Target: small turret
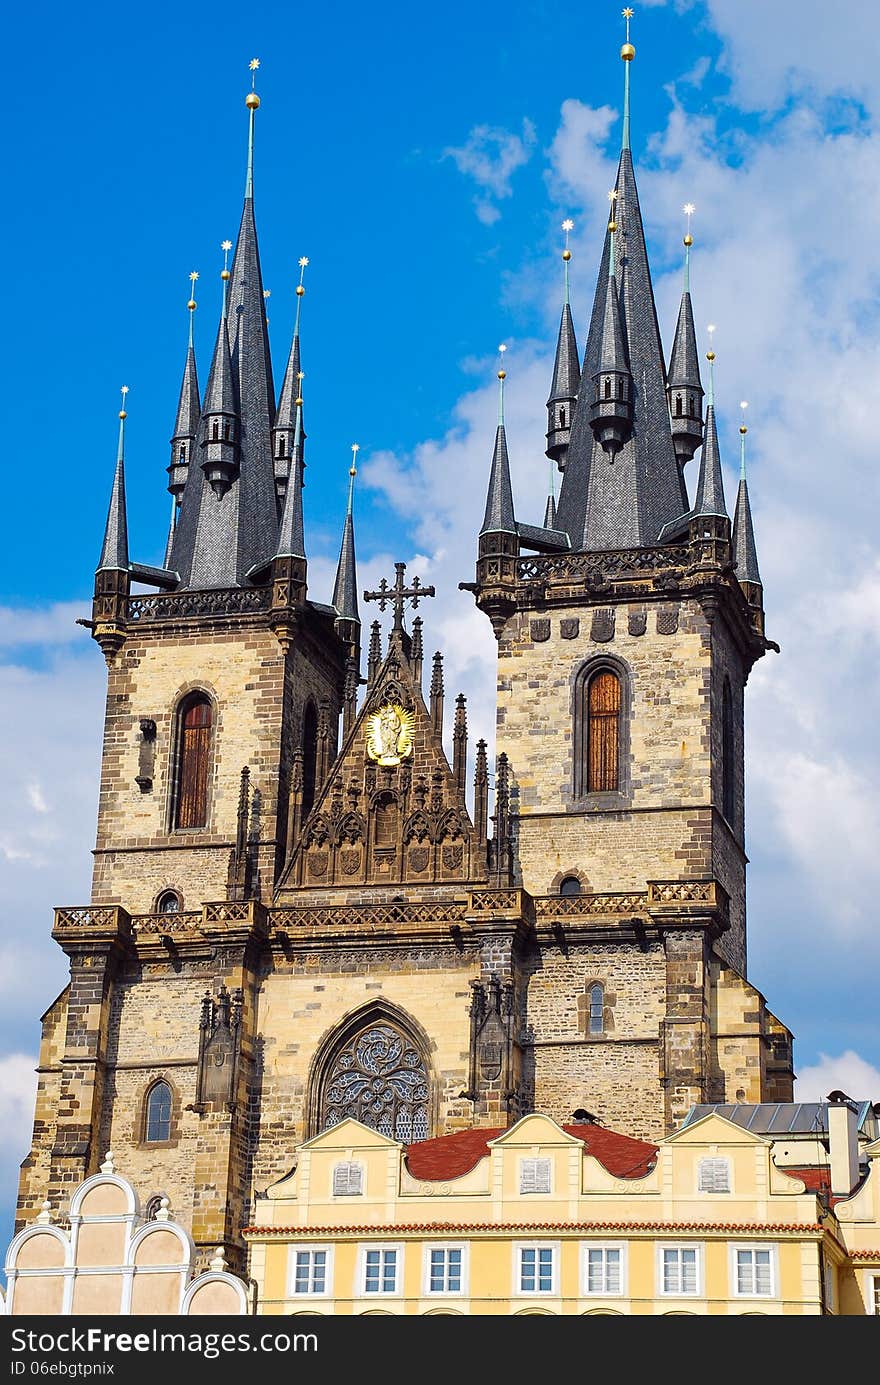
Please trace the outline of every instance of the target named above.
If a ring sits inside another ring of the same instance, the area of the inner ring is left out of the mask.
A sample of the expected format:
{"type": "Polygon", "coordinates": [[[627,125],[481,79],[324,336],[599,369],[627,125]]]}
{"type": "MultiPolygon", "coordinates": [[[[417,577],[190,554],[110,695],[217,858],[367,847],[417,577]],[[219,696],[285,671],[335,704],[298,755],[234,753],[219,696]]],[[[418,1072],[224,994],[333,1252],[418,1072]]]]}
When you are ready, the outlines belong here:
{"type": "Polygon", "coordinates": [[[560,471],[564,471],[571,432],[571,426],[580,380],[580,361],[569,301],[569,265],[571,258],[569,235],[574,223],[567,218],[562,224],[566,239],[562,257],[564,264],[564,301],[559,329],[551,390],[547,403],[548,423],[546,455],[558,465],[560,471]]]}
{"type": "Polygon", "coordinates": [[[301,309],[305,290],[303,280],[309,257],[302,256],[299,261],[300,279],[296,287],[297,304],[292,342],[272,430],[272,449],[276,491],[279,503],[283,502],[293,459],[297,404],[300,403],[300,429],[299,454],[296,459],[301,471],[304,466],[304,448],[305,434],[301,413],[301,383],[303,376],[301,365],[300,334],[301,309]]]}
{"type": "MultiPolygon", "coordinates": [[[[284,653],[288,652],[295,638],[300,612],[306,601],[307,587],[307,565],[304,536],[301,474],[296,463],[286,493],[276,548],[271,567],[272,583],[272,600],[271,623],[284,653]]],[[[297,401],[294,435],[294,457],[301,427],[301,400],[297,401]]]]}
{"type": "MultiPolygon", "coordinates": [[[[740,425],[741,449],[741,462],[740,477],[734,515],[732,545],[736,576],[749,604],[756,613],[756,625],[763,632],[763,587],[758,562],[746,472],[745,443],[747,428],[744,422],[740,425]]],[[[744,400],[740,406],[744,411],[748,404],[744,400]]]]}
{"type": "Polygon", "coordinates": [[[360,635],[361,625],[358,605],[355,542],[353,522],[353,494],[359,445],[355,443],[352,447],[352,459],[349,471],[349,483],[347,507],[332,600],[336,613],[335,628],[348,647],[349,657],[353,658],[359,673],[360,663],[360,635]]]}
{"type": "Polygon", "coordinates": [[[96,571],[92,613],[92,633],[109,663],[124,643],[127,601],[130,589],[131,571],[129,560],[124,465],[124,426],[127,413],[125,407],[128,385],[121,388],[122,406],[119,411],[119,430],[116,467],[99,563],[96,571]]]}
{"type": "MultiPolygon", "coordinates": [[[[499,383],[499,413],[484,518],[478,541],[477,581],[475,587],[477,603],[488,614],[498,639],[515,605],[515,567],[519,549],[519,539],[515,517],[503,409],[505,370],[501,364],[497,372],[499,383]]],[[[506,346],[499,347],[502,362],[506,346]]]]}
{"type": "Polygon", "coordinates": [[[592,431],[603,450],[613,458],[630,436],[633,416],[632,381],[624,341],[616,276],[615,237],[617,226],[615,220],[614,193],[608,194],[611,198],[609,266],[598,352],[597,369],[592,376],[594,390],[589,420],[592,431]]]}
{"type": "Polygon", "coordinates": [[[702,411],[703,391],[701,381],[690,291],[689,267],[690,249],[693,243],[690,227],[690,218],[696,208],[689,202],[684,208],[687,219],[687,229],[684,238],[685,253],[684,284],[668,372],[667,393],[674,450],[680,466],[684,466],[694,455],[703,438],[702,411]]]}
{"type": "Polygon", "coordinates": [[[97,572],[116,571],[129,572],[130,566],[129,561],[124,466],[124,434],[127,412],[124,406],[129,386],[122,386],[122,406],[119,411],[119,427],[116,465],[101,554],[97,572]]]}
{"type": "Polygon", "coordinates": [[[223,277],[223,307],[204,400],[201,444],[202,454],[201,466],[210,485],[218,499],[222,498],[238,474],[238,443],[239,417],[234,388],[228,332],[227,303],[228,268],[224,264],[223,277]]]}
{"type": "Polygon", "coordinates": [[[715,415],[714,394],[714,369],[715,353],[711,349],[707,354],[710,370],[706,417],[705,439],[702,450],[698,483],[693,512],[694,516],[712,516],[729,521],[724,495],[720,453],[715,415]]]}
{"type": "Polygon", "coordinates": [[[168,469],[168,488],[178,506],[185,486],[196,443],[201,410],[193,337],[193,324],[196,305],[194,295],[198,272],[193,270],[190,274],[191,292],[187,305],[189,316],[189,338],[173,436],[171,440],[171,457],[168,469]]]}

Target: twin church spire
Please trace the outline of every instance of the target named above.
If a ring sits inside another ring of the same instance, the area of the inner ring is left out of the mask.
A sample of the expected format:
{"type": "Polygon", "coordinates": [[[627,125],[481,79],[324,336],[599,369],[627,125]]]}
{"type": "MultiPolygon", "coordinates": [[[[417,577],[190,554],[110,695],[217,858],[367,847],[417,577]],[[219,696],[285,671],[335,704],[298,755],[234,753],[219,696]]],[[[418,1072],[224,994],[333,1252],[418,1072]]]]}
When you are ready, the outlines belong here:
{"type": "MultiPolygon", "coordinates": [[[[255,116],[260,104],[254,81],[246,99],[249,121],[245,194],[237,242],[229,265],[230,240],[223,243],[222,306],[204,397],[200,397],[193,333],[197,272],[190,274],[189,335],[168,466],[168,488],[172,495],[172,518],[163,569],[150,569],[165,588],[201,590],[245,586],[265,581],[274,558],[295,558],[301,562],[300,598],[305,599],[305,549],[302,501],[305,468],[300,329],[306,258],[300,259],[295,322],[289,357],[276,407],[262,274],[254,211],[254,154],[255,116]]],[[[101,559],[102,571],[110,563],[129,571],[125,517],[123,463],[121,449],[101,559]]],[[[355,589],[353,523],[350,505],[343,543],[344,586],[355,589]]],[[[250,66],[254,80],[260,63],[254,58],[250,66]]]]}

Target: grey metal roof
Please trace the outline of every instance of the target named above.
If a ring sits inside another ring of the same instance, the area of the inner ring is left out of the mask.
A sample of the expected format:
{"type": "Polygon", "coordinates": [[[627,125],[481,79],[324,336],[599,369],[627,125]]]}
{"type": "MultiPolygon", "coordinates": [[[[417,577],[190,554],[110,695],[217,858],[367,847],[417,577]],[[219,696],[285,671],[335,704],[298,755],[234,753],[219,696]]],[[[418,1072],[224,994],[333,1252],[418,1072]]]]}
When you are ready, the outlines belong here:
{"type": "Polygon", "coordinates": [[[633,382],[633,419],[631,436],[611,461],[594,438],[588,419],[594,393],[593,375],[597,373],[609,274],[610,234],[606,234],[563,482],[557,508],[557,526],[569,533],[574,549],[596,550],[654,545],[664,525],[679,518],[689,507],[680,468],[675,456],[668,414],[665,368],[631,155],[625,148],[620,156],[615,211],[620,304],[625,346],[633,382]]]}
{"type": "Polygon", "coordinates": [[[188,346],[182,379],[172,443],[196,437],[201,411],[196,361],[193,345],[188,346]]]}
{"type": "Polygon", "coordinates": [[[747,481],[742,475],[739,484],[734,516],[732,544],[736,575],[740,582],[751,582],[757,585],[761,585],[747,481]]]}
{"type": "Polygon", "coordinates": [[[306,558],[305,550],[302,495],[302,476],[299,445],[301,433],[301,407],[297,407],[293,453],[293,469],[286,492],[277,545],[276,556],[306,558]]]}
{"type": "Polygon", "coordinates": [[[612,270],[607,279],[599,342],[598,357],[594,374],[606,371],[624,373],[628,373],[629,369],[620,312],[620,303],[615,274],[612,270]]]}
{"type": "Polygon", "coordinates": [[[710,403],[707,407],[704,440],[702,448],[699,475],[693,513],[697,515],[707,515],[728,517],[725,503],[719,444],[717,434],[714,404],[710,403]]]}
{"type": "MultiPolygon", "coordinates": [[[[828,1134],[828,1102],[808,1103],[708,1104],[695,1105],[689,1110],[680,1128],[684,1129],[710,1114],[718,1114],[734,1124],[755,1134],[778,1137],[786,1135],[828,1134]]],[[[872,1102],[856,1102],[857,1112],[857,1125],[860,1130],[873,1112],[872,1102]]]]}
{"type": "Polygon", "coordinates": [[[668,374],[668,385],[673,388],[686,388],[699,392],[701,399],[703,395],[690,292],[685,290],[682,295],[669,365],[668,374]]]}
{"type": "Polygon", "coordinates": [[[525,546],[541,552],[559,552],[571,550],[571,544],[568,535],[552,526],[539,527],[517,522],[516,531],[525,546]]]}
{"type": "Polygon", "coordinates": [[[124,469],[124,421],[120,419],[117,459],[100,560],[96,571],[109,570],[118,570],[127,571],[129,567],[127,523],[124,469]]]}
{"type": "Polygon", "coordinates": [[[505,427],[500,423],[497,428],[484,519],[480,534],[494,532],[517,532],[514,510],[505,427]]]}
{"type": "Polygon", "coordinates": [[[548,497],[545,512],[543,528],[549,530],[555,530],[556,526],[556,505],[555,496],[551,493],[548,497]]]}
{"type": "Polygon", "coordinates": [[[341,545],[333,594],[332,603],[339,618],[359,621],[359,611],[358,606],[355,543],[352,511],[350,504],[345,518],[341,545]]]}
{"type": "Polygon", "coordinates": [[[548,406],[557,401],[574,400],[577,395],[580,378],[580,363],[575,331],[570,306],[566,300],[561,315],[550,396],[547,401],[548,406]]]}

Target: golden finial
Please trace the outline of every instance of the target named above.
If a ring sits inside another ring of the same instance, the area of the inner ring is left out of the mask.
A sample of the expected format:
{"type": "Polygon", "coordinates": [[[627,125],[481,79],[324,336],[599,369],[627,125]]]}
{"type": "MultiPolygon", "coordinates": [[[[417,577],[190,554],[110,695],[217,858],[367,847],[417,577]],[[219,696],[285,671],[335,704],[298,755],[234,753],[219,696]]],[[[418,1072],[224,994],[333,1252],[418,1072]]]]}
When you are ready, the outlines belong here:
{"type": "Polygon", "coordinates": [[[739,431],[741,435],[745,435],[748,430],[745,424],[745,411],[748,407],[748,401],[742,400],[740,403],[740,408],[742,412],[742,420],[739,431]]]}
{"type": "Polygon", "coordinates": [[[302,395],[302,381],[304,378],[304,371],[299,371],[297,375],[298,387],[298,395],[295,401],[295,406],[302,406],[303,402],[302,395]]]}
{"type": "Polygon", "coordinates": [[[127,412],[125,408],[126,396],[129,391],[129,387],[127,385],[123,385],[120,391],[122,398],[122,407],[121,407],[118,415],[121,420],[124,420],[127,416],[127,412]]]}
{"type": "Polygon", "coordinates": [[[305,293],[303,281],[305,267],[310,263],[308,257],[302,255],[298,262],[300,269],[300,280],[296,288],[296,293],[298,297],[302,297],[305,293]]]}
{"type": "Polygon", "coordinates": [[[706,354],[707,356],[707,360],[711,362],[715,360],[715,353],[713,347],[713,335],[716,329],[715,324],[710,324],[706,327],[710,338],[710,347],[706,354]]]}
{"type": "Polygon", "coordinates": [[[610,204],[609,211],[609,215],[608,230],[613,234],[617,229],[617,224],[615,218],[615,205],[618,195],[617,189],[613,189],[606,193],[610,204]]]}
{"type": "Polygon", "coordinates": [[[633,8],[627,7],[622,10],[622,16],[625,20],[626,26],[626,39],[620,51],[620,56],[623,61],[628,62],[634,58],[635,54],[635,49],[630,40],[630,22],[634,13],[633,8]]]}
{"type": "Polygon", "coordinates": [[[224,265],[221,274],[221,279],[226,282],[231,276],[228,267],[228,255],[233,246],[231,240],[224,240],[221,244],[221,248],[224,253],[224,265]]]}
{"type": "Polygon", "coordinates": [[[506,377],[506,373],[503,367],[503,356],[507,349],[507,345],[503,343],[498,346],[499,358],[499,368],[497,372],[497,378],[502,382],[506,377]]]}
{"type": "Polygon", "coordinates": [[[251,91],[246,98],[246,106],[251,110],[256,110],[260,105],[260,99],[254,90],[255,86],[256,72],[260,66],[260,61],[257,57],[250,60],[249,66],[252,77],[252,87],[251,91]]]}
{"type": "Polygon", "coordinates": [[[693,243],[693,238],[691,232],[691,218],[696,209],[693,203],[688,202],[684,204],[683,211],[687,218],[686,227],[686,233],[684,239],[684,245],[689,248],[693,243]]]}
{"type": "Polygon", "coordinates": [[[188,310],[191,312],[195,311],[197,305],[194,296],[195,284],[199,277],[198,271],[191,271],[189,277],[191,284],[191,295],[187,305],[188,310]]]}
{"type": "Polygon", "coordinates": [[[349,474],[352,478],[356,476],[356,468],[357,454],[360,449],[360,445],[354,442],[351,446],[352,456],[352,463],[349,469],[349,474]]]}
{"type": "Polygon", "coordinates": [[[561,227],[565,233],[565,247],[562,253],[563,260],[567,263],[571,258],[571,252],[569,246],[569,235],[575,225],[572,219],[568,218],[561,223],[561,227]]]}

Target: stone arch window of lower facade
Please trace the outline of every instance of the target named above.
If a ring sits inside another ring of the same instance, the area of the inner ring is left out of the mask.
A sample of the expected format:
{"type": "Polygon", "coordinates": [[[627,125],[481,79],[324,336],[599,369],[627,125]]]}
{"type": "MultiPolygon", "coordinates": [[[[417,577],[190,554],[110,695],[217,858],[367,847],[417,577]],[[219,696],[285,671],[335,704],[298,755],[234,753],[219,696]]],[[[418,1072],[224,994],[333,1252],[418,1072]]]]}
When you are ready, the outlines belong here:
{"type": "Polygon", "coordinates": [[[155,908],[155,912],[163,914],[170,914],[180,912],[182,905],[180,896],[177,891],[171,889],[161,891],[156,901],[155,908]]]}
{"type": "Polygon", "coordinates": [[[173,1094],[168,1081],[160,1079],[149,1088],[144,1102],[143,1139],[146,1144],[167,1144],[171,1138],[173,1101],[173,1094]]]}
{"type": "Polygon", "coordinates": [[[171,820],[174,829],[197,829],[207,826],[213,720],[213,709],[211,701],[206,694],[197,692],[189,695],[180,704],[177,714],[171,820]]]}
{"type": "Polygon", "coordinates": [[[582,1034],[586,1037],[596,1038],[601,1037],[613,1026],[609,1001],[604,984],[598,980],[588,982],[583,992],[578,995],[579,1027],[582,1034]]]}
{"type": "Polygon", "coordinates": [[[603,793],[620,794],[623,788],[623,768],[627,737],[626,715],[628,703],[628,687],[626,669],[618,662],[604,658],[585,664],[577,673],[574,690],[573,725],[574,760],[573,787],[575,799],[603,793]]]}
{"type": "Polygon", "coordinates": [[[388,1137],[406,1144],[429,1138],[431,1131],[431,1086],[423,1047],[402,1023],[378,1010],[358,1024],[351,1024],[344,1029],[335,1044],[331,1044],[319,1075],[316,1130],[324,1130],[352,1118],[388,1137]]]}
{"type": "Polygon", "coordinates": [[[318,712],[314,702],[310,699],[307,703],[303,714],[302,737],[302,816],[303,822],[311,810],[315,800],[317,784],[318,722],[318,712]]]}

